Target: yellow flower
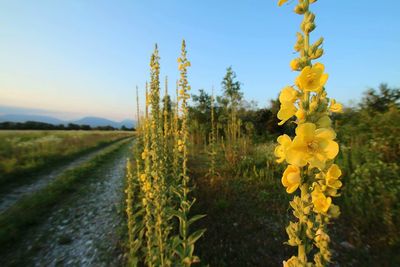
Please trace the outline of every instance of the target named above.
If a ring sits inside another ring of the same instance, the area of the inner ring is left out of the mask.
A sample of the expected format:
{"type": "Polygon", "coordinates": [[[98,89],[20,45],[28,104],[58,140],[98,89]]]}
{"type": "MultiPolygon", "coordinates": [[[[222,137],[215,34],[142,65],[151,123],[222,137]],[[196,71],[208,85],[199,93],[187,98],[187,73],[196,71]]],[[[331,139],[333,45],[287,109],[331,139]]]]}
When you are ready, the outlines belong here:
{"type": "Polygon", "coordinates": [[[296,267],[300,266],[300,263],[297,257],[296,256],[292,256],[288,261],[283,261],[283,267],[296,267]]]}
{"type": "Polygon", "coordinates": [[[298,92],[293,88],[294,87],[288,86],[284,88],[283,88],[280,93],[279,97],[279,101],[282,103],[288,102],[292,102],[292,103],[296,101],[298,92]]]}
{"type": "Polygon", "coordinates": [[[291,139],[288,135],[285,134],[278,137],[277,141],[279,144],[275,149],[274,153],[277,158],[276,162],[280,163],[284,161],[285,159],[285,155],[286,151],[292,140],[291,139]]]}
{"type": "Polygon", "coordinates": [[[281,6],[289,0],[279,0],[278,2],[278,6],[281,6]]]}
{"type": "Polygon", "coordinates": [[[299,167],[293,165],[289,165],[284,172],[283,175],[282,180],[281,178],[282,183],[286,188],[287,193],[292,193],[299,187],[301,180],[300,171],[299,167]]]}
{"type": "Polygon", "coordinates": [[[319,187],[317,186],[311,194],[312,198],[312,202],[314,206],[314,211],[318,213],[326,213],[328,210],[332,202],[332,200],[330,197],[326,197],[321,191],[319,187]]]}
{"type": "Polygon", "coordinates": [[[294,116],[297,110],[293,102],[283,102],[281,105],[281,107],[277,115],[278,119],[279,119],[282,121],[278,123],[278,125],[282,125],[293,116],[294,116]]]}
{"type": "Polygon", "coordinates": [[[305,123],[299,125],[296,129],[296,135],[286,153],[286,159],[288,163],[300,167],[304,166],[308,163],[310,164],[311,168],[316,167],[323,170],[326,161],[334,158],[338,154],[339,148],[337,143],[332,140],[336,137],[336,133],[331,128],[324,128],[316,129],[316,125],[312,123],[305,123]]]}
{"type": "Polygon", "coordinates": [[[332,164],[330,168],[328,170],[326,176],[326,185],[330,187],[335,189],[339,189],[342,185],[341,181],[338,180],[342,173],[340,169],[337,164],[332,164]]]}
{"type": "Polygon", "coordinates": [[[296,79],[296,84],[301,90],[306,91],[320,92],[322,88],[325,84],[328,78],[328,74],[324,73],[324,65],[320,63],[316,63],[313,67],[307,66],[302,70],[300,74],[296,79]]]}
{"type": "Polygon", "coordinates": [[[297,91],[292,87],[288,86],[283,89],[282,90],[279,96],[279,100],[281,104],[281,107],[277,115],[277,117],[282,121],[278,124],[281,125],[284,123],[293,116],[295,115],[297,109],[296,108],[294,104],[294,103],[297,99],[297,91]]]}
{"type": "Polygon", "coordinates": [[[337,103],[335,99],[331,99],[330,104],[329,111],[339,113],[343,112],[343,109],[342,104],[338,103],[337,103]]]}

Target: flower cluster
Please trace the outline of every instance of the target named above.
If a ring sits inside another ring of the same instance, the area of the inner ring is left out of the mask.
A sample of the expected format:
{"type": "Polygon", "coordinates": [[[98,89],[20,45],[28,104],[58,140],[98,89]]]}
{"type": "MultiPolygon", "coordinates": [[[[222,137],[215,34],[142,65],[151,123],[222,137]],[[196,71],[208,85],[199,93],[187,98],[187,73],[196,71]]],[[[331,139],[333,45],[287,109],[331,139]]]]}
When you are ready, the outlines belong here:
{"type": "MultiPolygon", "coordinates": [[[[291,194],[300,191],[300,196],[297,196],[290,202],[296,221],[290,223],[286,230],[289,238],[288,243],[289,245],[298,247],[298,255],[284,262],[284,266],[325,266],[330,262],[331,256],[329,249],[329,236],[327,232],[327,225],[331,219],[339,216],[339,207],[333,204],[333,198],[338,196],[337,192],[342,185],[340,178],[342,174],[339,166],[333,163],[339,151],[339,144],[335,141],[336,133],[332,128],[329,116],[332,112],[342,112],[342,106],[333,99],[328,99],[325,87],[328,77],[323,63],[313,63],[312,61],[322,56],[323,52],[322,45],[323,37],[310,45],[310,34],[315,28],[315,16],[310,10],[310,5],[317,1],[307,0],[299,0],[294,10],[296,13],[304,16],[301,26],[302,32],[297,33],[297,39],[294,49],[299,53],[299,57],[292,60],[290,66],[292,70],[300,72],[295,80],[294,85],[283,88],[279,96],[280,109],[277,115],[281,125],[288,121],[297,124],[293,140],[287,135],[278,136],[278,145],[275,150],[278,164],[286,161],[288,165],[282,176],[282,183],[287,193],[291,194]],[[308,260],[313,255],[313,262],[308,260]]],[[[279,0],[278,5],[284,4],[286,0],[279,0]]]]}

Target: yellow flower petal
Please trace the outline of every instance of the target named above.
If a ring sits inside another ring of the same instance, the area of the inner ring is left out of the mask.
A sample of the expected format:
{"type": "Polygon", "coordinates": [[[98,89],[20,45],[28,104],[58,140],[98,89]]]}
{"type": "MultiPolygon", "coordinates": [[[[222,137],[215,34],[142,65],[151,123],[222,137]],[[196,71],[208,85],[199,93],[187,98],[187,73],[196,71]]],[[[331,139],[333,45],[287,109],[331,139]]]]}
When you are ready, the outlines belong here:
{"type": "Polygon", "coordinates": [[[305,166],[307,164],[307,160],[306,159],[307,155],[304,151],[304,147],[297,144],[298,143],[296,137],[295,137],[291,145],[286,152],[286,161],[290,164],[292,164],[296,166],[301,167],[305,166]]]}
{"type": "Polygon", "coordinates": [[[294,102],[296,100],[297,96],[297,92],[293,87],[289,87],[289,86],[281,90],[279,97],[279,101],[282,103],[287,102],[294,102]]]}
{"type": "Polygon", "coordinates": [[[277,139],[278,143],[282,145],[287,145],[291,143],[291,138],[287,135],[286,134],[279,136],[277,139]]]}
{"type": "Polygon", "coordinates": [[[334,141],[330,141],[328,144],[327,148],[326,146],[324,153],[325,152],[328,159],[334,159],[338,153],[339,152],[339,148],[338,144],[334,141]]]}
{"type": "Polygon", "coordinates": [[[278,6],[281,6],[289,0],[279,0],[278,2],[278,6]]]}
{"type": "Polygon", "coordinates": [[[293,193],[299,186],[301,181],[300,170],[297,166],[289,165],[284,172],[281,180],[283,185],[287,188],[286,189],[287,193],[293,193]]]}
{"type": "Polygon", "coordinates": [[[284,102],[281,104],[281,108],[276,116],[282,121],[278,124],[281,125],[284,123],[293,116],[294,116],[297,110],[295,106],[292,102],[284,102]]]}
{"type": "Polygon", "coordinates": [[[315,134],[316,125],[312,123],[303,123],[305,124],[300,124],[296,129],[296,134],[297,136],[301,136],[305,141],[308,140],[313,139],[315,134]]]}
{"type": "Polygon", "coordinates": [[[326,161],[334,158],[338,154],[339,148],[337,143],[332,140],[336,137],[336,133],[330,128],[324,128],[316,129],[316,125],[312,123],[304,123],[297,126],[296,131],[296,135],[286,152],[286,161],[290,164],[300,167],[305,166],[308,162],[311,168],[317,167],[322,171],[325,167],[326,161]]]}
{"type": "Polygon", "coordinates": [[[292,141],[288,135],[284,134],[285,135],[282,135],[277,138],[277,142],[280,144],[275,148],[274,153],[277,158],[279,159],[275,160],[279,163],[283,162],[285,160],[286,156],[286,151],[292,141]]]}
{"type": "Polygon", "coordinates": [[[328,78],[328,75],[323,73],[324,69],[324,65],[320,63],[316,63],[313,67],[307,66],[302,70],[300,74],[296,79],[296,84],[300,89],[304,91],[308,91],[319,92],[325,84],[328,78]]]}
{"type": "Polygon", "coordinates": [[[323,73],[325,68],[323,64],[321,63],[318,63],[314,64],[313,68],[316,70],[320,71],[320,73],[323,73]]]}
{"type": "Polygon", "coordinates": [[[320,128],[315,131],[315,137],[317,138],[324,139],[328,139],[332,140],[332,139],[336,138],[336,133],[332,130],[334,129],[326,128],[320,128]]]}

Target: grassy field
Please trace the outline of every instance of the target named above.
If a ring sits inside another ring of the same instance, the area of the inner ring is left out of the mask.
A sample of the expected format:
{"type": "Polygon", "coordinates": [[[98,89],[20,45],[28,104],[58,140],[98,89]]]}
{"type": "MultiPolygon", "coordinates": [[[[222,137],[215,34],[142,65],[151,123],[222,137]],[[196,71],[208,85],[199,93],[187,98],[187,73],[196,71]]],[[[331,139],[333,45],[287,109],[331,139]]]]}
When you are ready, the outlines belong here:
{"type": "Polygon", "coordinates": [[[116,131],[22,131],[0,131],[0,184],[3,185],[8,182],[23,179],[46,167],[55,163],[73,158],[80,154],[126,137],[132,136],[132,132],[116,131]]]}

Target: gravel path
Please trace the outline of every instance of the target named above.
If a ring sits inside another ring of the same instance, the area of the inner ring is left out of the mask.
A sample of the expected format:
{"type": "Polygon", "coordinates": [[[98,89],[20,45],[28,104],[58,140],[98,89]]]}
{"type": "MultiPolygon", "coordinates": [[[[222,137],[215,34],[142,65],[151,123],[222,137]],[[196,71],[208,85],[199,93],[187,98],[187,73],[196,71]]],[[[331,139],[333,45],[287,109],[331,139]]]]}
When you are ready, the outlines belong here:
{"type": "Polygon", "coordinates": [[[120,236],[118,232],[121,228],[123,221],[121,206],[123,199],[124,181],[126,161],[130,154],[132,142],[128,142],[113,159],[96,170],[83,191],[72,196],[55,209],[44,222],[25,238],[18,250],[0,260],[0,266],[21,266],[21,258],[23,266],[120,266],[123,256],[119,248],[119,242],[120,236]]]}
{"type": "Polygon", "coordinates": [[[43,188],[49,184],[53,180],[61,174],[66,171],[72,169],[77,166],[92,159],[101,151],[106,147],[102,147],[94,151],[79,157],[75,159],[64,165],[58,167],[54,169],[47,173],[41,175],[35,179],[26,184],[21,185],[13,188],[7,192],[0,192],[0,213],[3,212],[14,204],[20,199],[24,196],[30,194],[43,188]]]}

